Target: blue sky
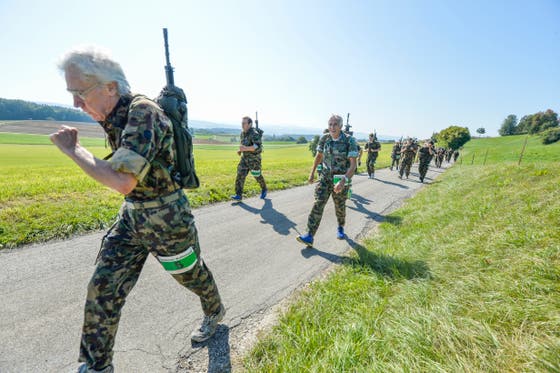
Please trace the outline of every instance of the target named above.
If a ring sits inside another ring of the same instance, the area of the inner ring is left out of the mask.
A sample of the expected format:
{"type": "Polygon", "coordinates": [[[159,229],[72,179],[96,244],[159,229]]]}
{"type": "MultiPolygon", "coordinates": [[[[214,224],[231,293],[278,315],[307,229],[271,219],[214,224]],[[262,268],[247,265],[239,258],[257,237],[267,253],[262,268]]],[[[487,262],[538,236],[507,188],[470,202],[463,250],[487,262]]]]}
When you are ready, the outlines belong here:
{"type": "Polygon", "coordinates": [[[156,96],[164,83],[162,27],[169,28],[172,63],[176,70],[176,83],[188,93],[190,118],[225,123],[238,123],[241,117],[259,111],[260,123],[324,128],[331,113],[350,114],[355,130],[398,136],[404,135],[427,137],[433,132],[454,124],[476,128],[485,127],[490,135],[495,135],[503,119],[509,114],[523,115],[550,108],[560,111],[560,0],[526,1],[204,1],[26,1],[0,0],[0,97],[70,104],[72,99],[65,89],[64,80],[56,68],[56,61],[66,51],[77,45],[98,45],[110,50],[114,58],[121,63],[135,92],[156,96]]]}

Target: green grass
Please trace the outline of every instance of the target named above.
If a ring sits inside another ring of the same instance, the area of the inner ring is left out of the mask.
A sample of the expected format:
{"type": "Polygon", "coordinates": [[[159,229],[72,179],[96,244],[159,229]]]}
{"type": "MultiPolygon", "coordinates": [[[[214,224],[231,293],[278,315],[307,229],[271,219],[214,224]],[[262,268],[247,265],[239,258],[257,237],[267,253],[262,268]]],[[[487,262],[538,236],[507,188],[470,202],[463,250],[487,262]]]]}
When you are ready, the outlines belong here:
{"type": "Polygon", "coordinates": [[[541,142],[541,138],[537,136],[516,135],[503,137],[477,139],[467,143],[461,153],[463,164],[468,164],[483,165],[486,155],[486,164],[505,163],[513,163],[517,164],[526,138],[528,139],[522,161],[522,163],[535,163],[560,162],[560,142],[544,146],[541,142]]]}
{"type": "MultiPolygon", "coordinates": [[[[262,338],[243,363],[248,372],[554,372],[560,371],[560,197],[560,163],[541,157],[551,150],[534,145],[537,161],[523,163],[520,167],[499,161],[498,156],[486,165],[455,165],[433,184],[420,192],[401,209],[389,215],[376,232],[362,243],[352,242],[353,252],[326,280],[313,283],[309,290],[302,293],[271,332],[262,338]]],[[[506,145],[492,139],[469,142],[465,152],[483,148],[488,143],[507,149],[506,145]]]]}
{"type": "MultiPolygon", "coordinates": [[[[89,178],[69,159],[58,151],[50,142],[47,136],[11,134],[0,133],[0,220],[0,248],[10,247],[57,238],[63,238],[78,233],[105,228],[111,224],[122,201],[121,196],[89,178]]],[[[195,207],[228,199],[233,190],[238,159],[236,152],[238,145],[196,145],[195,152],[197,172],[201,181],[201,188],[187,192],[191,203],[195,207]]],[[[305,184],[312,164],[313,159],[306,145],[275,143],[266,143],[263,155],[263,174],[270,190],[277,190],[305,184]]],[[[110,152],[104,146],[104,139],[83,139],[79,141],[100,158],[110,152]]],[[[260,192],[258,185],[252,177],[248,177],[245,186],[246,195],[254,195],[260,192]]],[[[386,147],[379,158],[378,167],[388,166],[390,148],[386,147]]]]}

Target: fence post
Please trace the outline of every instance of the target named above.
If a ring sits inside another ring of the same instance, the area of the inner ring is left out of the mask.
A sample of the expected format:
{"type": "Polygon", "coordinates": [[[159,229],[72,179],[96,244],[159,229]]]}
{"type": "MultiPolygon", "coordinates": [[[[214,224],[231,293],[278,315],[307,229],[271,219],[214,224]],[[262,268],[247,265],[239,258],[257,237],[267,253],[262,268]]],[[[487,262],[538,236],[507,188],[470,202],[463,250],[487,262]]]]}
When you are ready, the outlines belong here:
{"type": "Polygon", "coordinates": [[[524,154],[524,150],[525,151],[528,139],[529,136],[527,135],[525,139],[524,143],[520,156],[518,163],[518,167],[520,165],[524,154]]]}

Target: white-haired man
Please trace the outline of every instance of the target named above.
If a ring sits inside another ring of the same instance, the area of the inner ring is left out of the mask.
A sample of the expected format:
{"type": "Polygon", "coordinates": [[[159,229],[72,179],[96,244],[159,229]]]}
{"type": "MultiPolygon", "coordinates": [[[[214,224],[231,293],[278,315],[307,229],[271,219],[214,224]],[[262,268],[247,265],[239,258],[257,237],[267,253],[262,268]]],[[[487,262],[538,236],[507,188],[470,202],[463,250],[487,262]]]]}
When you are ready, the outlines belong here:
{"type": "Polygon", "coordinates": [[[121,66],[102,53],[91,51],[75,51],[66,55],[58,66],[64,72],[68,91],[73,95],[74,106],[80,108],[101,124],[114,153],[108,161],[97,159],[79,143],[77,129],[64,126],[50,137],[52,142],[91,177],[126,196],[117,220],[103,239],[94,273],[88,286],[79,360],[84,363],[78,372],[112,372],[113,347],[121,313],[126,297],[134,286],[149,253],[155,256],[165,269],[181,284],[199,296],[205,316],[202,325],[190,336],[194,342],[201,342],[211,337],[225,313],[213,276],[201,258],[197,232],[187,197],[169,173],[174,161],[172,123],[157,104],[141,95],[132,95],[121,66]]]}

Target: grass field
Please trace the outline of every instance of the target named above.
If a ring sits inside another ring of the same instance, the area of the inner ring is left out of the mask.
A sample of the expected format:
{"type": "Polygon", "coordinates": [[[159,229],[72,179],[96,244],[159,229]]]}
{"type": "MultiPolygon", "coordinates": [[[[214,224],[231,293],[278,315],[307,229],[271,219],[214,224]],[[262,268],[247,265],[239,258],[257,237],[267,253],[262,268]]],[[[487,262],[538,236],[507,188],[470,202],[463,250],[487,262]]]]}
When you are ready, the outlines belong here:
{"type": "Polygon", "coordinates": [[[326,280],[315,283],[297,299],[270,334],[263,337],[243,363],[248,372],[560,372],[560,189],[560,164],[556,161],[559,147],[544,147],[530,139],[531,156],[519,167],[513,161],[523,139],[508,138],[475,140],[465,147],[465,156],[486,149],[487,145],[509,151],[504,155],[489,155],[486,166],[457,164],[407,203],[403,208],[389,215],[376,231],[362,243],[350,241],[354,251],[326,280]]]}
{"type": "MultiPolygon", "coordinates": [[[[92,180],[51,144],[47,136],[0,133],[0,230],[0,247],[6,248],[50,239],[67,237],[74,234],[107,227],[113,221],[123,197],[92,180]]],[[[191,203],[195,207],[228,199],[233,192],[237,164],[239,159],[236,153],[237,145],[196,145],[195,152],[197,172],[201,181],[201,188],[187,192],[191,203]]],[[[313,159],[306,145],[275,143],[266,143],[263,155],[263,173],[270,191],[305,184],[313,159]]],[[[102,157],[110,152],[105,148],[103,139],[84,139],[79,140],[97,156],[102,157]]],[[[261,191],[253,178],[247,177],[245,190],[247,195],[254,195],[261,191]]],[[[389,163],[390,146],[384,146],[378,162],[378,167],[386,167],[389,163]]]]}
{"type": "Polygon", "coordinates": [[[522,161],[522,163],[539,163],[560,162],[560,141],[554,144],[543,146],[540,137],[536,136],[517,135],[515,136],[477,139],[466,144],[461,154],[463,164],[483,165],[486,156],[486,164],[505,163],[513,163],[517,164],[526,138],[528,139],[522,161]]]}

